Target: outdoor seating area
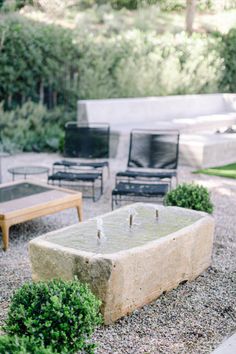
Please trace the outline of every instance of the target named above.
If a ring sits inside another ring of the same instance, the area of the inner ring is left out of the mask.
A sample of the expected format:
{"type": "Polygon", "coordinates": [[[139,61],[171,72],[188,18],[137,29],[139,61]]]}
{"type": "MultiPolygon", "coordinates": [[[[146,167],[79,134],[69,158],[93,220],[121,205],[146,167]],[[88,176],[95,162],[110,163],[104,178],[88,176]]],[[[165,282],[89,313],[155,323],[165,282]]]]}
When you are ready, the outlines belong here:
{"type": "MultiPolygon", "coordinates": [[[[115,187],[112,191],[112,209],[118,203],[118,199],[128,201],[134,197],[143,199],[154,198],[160,202],[171,187],[174,177],[177,185],[178,175],[177,177],[179,142],[179,132],[171,130],[166,131],[138,130],[132,130],[130,134],[129,153],[127,166],[127,170],[117,172],[115,178],[115,187]]],[[[83,193],[84,198],[89,197],[95,202],[103,195],[106,179],[110,177],[109,160],[100,160],[109,158],[110,129],[108,124],[85,126],[81,127],[71,123],[66,125],[65,130],[65,139],[64,156],[70,158],[79,158],[81,161],[63,160],[54,162],[52,168],[52,173],[48,177],[48,183],[79,189],[84,187],[91,190],[90,194],[83,193]],[[81,160],[82,157],[87,160],[81,160]]]]}
{"type": "Polygon", "coordinates": [[[170,0],[0,0],[0,268],[0,354],[236,354],[236,242],[236,0],[170,0]]]}
{"type": "MultiPolygon", "coordinates": [[[[169,313],[178,317],[179,308],[183,313],[185,320],[179,327],[181,331],[186,330],[186,321],[188,322],[187,329],[189,332],[192,327],[191,320],[192,316],[201,316],[203,321],[207,321],[207,315],[201,303],[206,304],[210,301],[212,307],[219,306],[219,313],[214,314],[217,324],[218,318],[227,329],[234,321],[220,315],[225,308],[219,305],[219,301],[225,302],[227,293],[227,301],[231,301],[234,297],[230,290],[232,282],[228,272],[233,268],[234,260],[232,256],[231,246],[233,241],[228,241],[235,229],[229,225],[233,225],[234,213],[236,206],[236,198],[235,191],[236,185],[234,181],[229,182],[225,179],[221,179],[202,175],[194,175],[195,181],[208,187],[211,191],[215,206],[214,217],[217,223],[216,237],[218,241],[214,245],[213,253],[214,263],[210,270],[193,282],[189,282],[175,290],[168,293],[150,306],[146,306],[142,311],[138,311],[135,315],[121,320],[114,328],[125,325],[129,323],[131,334],[135,336],[136,328],[140,328],[140,322],[145,330],[154,334],[153,322],[148,330],[150,322],[146,323],[145,317],[152,317],[156,311],[162,311],[166,325],[171,329],[173,324],[169,313]],[[197,295],[198,300],[196,306],[190,310],[186,303],[186,297],[182,294],[187,292],[189,300],[194,301],[197,295]],[[212,297],[211,286],[223,292],[218,293],[217,301],[212,297]],[[177,296],[178,307],[173,307],[171,303],[175,304],[177,296]],[[225,267],[227,275],[221,267],[225,267]],[[229,199],[228,193],[232,193],[229,199]]],[[[79,223],[76,209],[65,209],[64,211],[11,227],[9,247],[8,251],[1,254],[1,262],[4,266],[2,275],[6,277],[2,287],[2,292],[6,299],[11,293],[11,289],[6,285],[10,282],[13,287],[19,286],[22,281],[31,280],[31,274],[28,262],[28,242],[45,233],[79,223]],[[15,281],[12,276],[7,280],[7,265],[12,269],[15,265],[20,276],[15,281]]],[[[121,161],[110,160],[111,178],[107,180],[103,196],[95,203],[90,199],[83,199],[83,221],[111,211],[111,192],[114,187],[115,175],[121,168],[121,161]]],[[[3,182],[11,182],[11,174],[7,173],[8,166],[13,166],[21,161],[25,165],[41,164],[52,168],[54,161],[60,161],[61,156],[57,154],[45,154],[25,153],[16,156],[12,155],[3,160],[3,182]]],[[[191,182],[193,178],[190,168],[179,166],[178,171],[179,183],[191,182]]],[[[113,329],[113,325],[107,333],[103,333],[103,328],[99,329],[94,338],[102,338],[98,340],[104,348],[110,334],[113,329]]],[[[215,327],[215,335],[212,339],[216,344],[220,334],[215,327]]],[[[41,181],[47,182],[46,175],[40,175],[41,181]]],[[[1,316],[5,316],[6,311],[3,307],[1,316]]],[[[123,161],[124,171],[128,161],[123,161]]],[[[114,345],[118,346],[119,342],[115,340],[114,345]]],[[[161,332],[161,326],[157,325],[161,332]]],[[[31,180],[27,178],[26,182],[31,180]]]]}

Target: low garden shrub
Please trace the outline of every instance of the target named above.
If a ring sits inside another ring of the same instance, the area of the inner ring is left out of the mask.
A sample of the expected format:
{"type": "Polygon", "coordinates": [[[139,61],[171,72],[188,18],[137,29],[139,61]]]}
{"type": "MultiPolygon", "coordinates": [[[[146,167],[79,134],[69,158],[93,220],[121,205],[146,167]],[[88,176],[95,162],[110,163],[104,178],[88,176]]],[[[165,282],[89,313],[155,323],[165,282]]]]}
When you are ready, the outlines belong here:
{"type": "Polygon", "coordinates": [[[49,347],[45,348],[44,346],[39,344],[39,342],[35,342],[34,338],[27,337],[11,336],[6,335],[4,336],[0,336],[0,353],[3,354],[54,354],[57,352],[53,352],[49,347]]]}
{"type": "Polygon", "coordinates": [[[10,307],[4,330],[11,335],[28,336],[34,338],[35,342],[42,341],[46,348],[49,344],[53,350],[62,353],[73,353],[80,350],[89,353],[93,353],[94,344],[90,342],[90,337],[97,325],[101,323],[101,317],[99,314],[100,301],[93,295],[87,286],[75,281],[65,282],[61,280],[54,280],[49,282],[29,283],[24,285],[16,291],[12,298],[10,307]]]}
{"type": "Polygon", "coordinates": [[[22,106],[10,111],[5,111],[3,108],[3,104],[0,105],[0,115],[1,119],[0,124],[0,147],[5,150],[10,152],[21,151],[61,151],[61,147],[64,134],[64,126],[67,121],[76,120],[76,112],[66,112],[63,107],[58,107],[52,110],[48,110],[45,106],[28,101],[22,105],[22,106]]]}
{"type": "Polygon", "coordinates": [[[173,190],[167,193],[166,198],[165,196],[164,204],[168,206],[175,206],[192,209],[202,211],[209,213],[213,213],[213,205],[210,199],[210,195],[207,189],[201,185],[189,184],[184,183],[184,184],[179,185],[173,190]]]}

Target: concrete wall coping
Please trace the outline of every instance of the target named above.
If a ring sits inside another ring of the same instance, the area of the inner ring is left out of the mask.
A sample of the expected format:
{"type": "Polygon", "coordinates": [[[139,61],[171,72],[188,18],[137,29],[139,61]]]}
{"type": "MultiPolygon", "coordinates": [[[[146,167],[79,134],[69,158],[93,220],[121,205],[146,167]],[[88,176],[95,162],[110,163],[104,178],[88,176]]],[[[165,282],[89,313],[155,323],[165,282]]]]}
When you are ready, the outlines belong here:
{"type": "Polygon", "coordinates": [[[236,111],[236,94],[225,94],[218,93],[214,94],[184,95],[173,96],[132,98],[89,100],[78,100],[78,123],[95,122],[107,122],[111,124],[132,122],[137,123],[142,122],[144,118],[148,122],[157,120],[170,121],[174,119],[194,118],[194,117],[218,114],[222,114],[236,111]]]}

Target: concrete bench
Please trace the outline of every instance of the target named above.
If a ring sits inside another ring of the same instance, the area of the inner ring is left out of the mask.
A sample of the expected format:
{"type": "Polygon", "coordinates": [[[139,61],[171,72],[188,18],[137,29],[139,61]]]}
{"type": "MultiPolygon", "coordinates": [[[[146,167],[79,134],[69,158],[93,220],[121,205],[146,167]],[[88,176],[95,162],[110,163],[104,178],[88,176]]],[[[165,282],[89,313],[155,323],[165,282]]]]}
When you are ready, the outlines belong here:
{"type": "Polygon", "coordinates": [[[236,134],[214,134],[192,135],[181,135],[180,141],[179,158],[179,165],[185,165],[190,166],[194,168],[205,168],[223,165],[232,163],[236,162],[236,134]]]}
{"type": "Polygon", "coordinates": [[[126,149],[129,142],[129,132],[133,129],[175,129],[179,130],[181,134],[191,134],[191,137],[183,137],[180,141],[180,163],[186,164],[195,167],[209,167],[220,163],[222,164],[235,161],[234,157],[235,149],[235,138],[231,136],[230,138],[214,138],[212,133],[221,128],[225,128],[236,123],[236,94],[203,94],[199,95],[193,95],[139,98],[123,99],[93,100],[84,100],[78,101],[78,124],[85,124],[102,122],[106,122],[110,124],[112,133],[111,146],[112,157],[124,158],[127,154],[126,149]],[[199,134],[206,134],[210,134],[209,137],[205,135],[201,138],[199,134]],[[218,149],[222,160],[218,158],[218,149]]]}
{"type": "Polygon", "coordinates": [[[121,99],[95,100],[84,100],[78,101],[78,124],[91,122],[95,123],[108,122],[113,130],[127,130],[131,127],[136,128],[142,128],[155,125],[156,128],[170,124],[174,124],[174,129],[178,126],[180,130],[188,128],[202,129],[205,124],[207,126],[220,127],[224,124],[232,124],[236,122],[236,94],[208,94],[204,95],[194,95],[176,96],[156,97],[121,99]]]}

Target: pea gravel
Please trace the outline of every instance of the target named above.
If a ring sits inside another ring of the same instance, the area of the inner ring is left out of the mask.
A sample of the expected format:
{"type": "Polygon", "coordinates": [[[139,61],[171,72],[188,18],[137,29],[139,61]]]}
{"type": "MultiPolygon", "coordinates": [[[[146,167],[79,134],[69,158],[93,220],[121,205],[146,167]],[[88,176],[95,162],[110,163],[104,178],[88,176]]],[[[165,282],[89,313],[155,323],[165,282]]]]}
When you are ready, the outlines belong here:
{"type": "MultiPolygon", "coordinates": [[[[96,354],[156,354],[160,353],[183,354],[211,353],[223,340],[234,332],[236,328],[236,245],[235,241],[236,229],[236,181],[217,177],[202,175],[193,175],[188,167],[179,167],[180,182],[187,181],[199,182],[210,189],[215,207],[214,215],[216,222],[216,226],[212,266],[194,281],[180,285],[177,289],[164,294],[160,298],[138,310],[128,317],[122,318],[114,324],[109,326],[102,326],[95,331],[94,339],[97,344],[96,354]]],[[[31,275],[27,247],[28,242],[33,238],[43,233],[57,229],[77,222],[77,211],[72,209],[49,216],[41,218],[12,227],[10,234],[10,249],[6,252],[0,251],[0,326],[4,323],[8,309],[10,297],[15,290],[27,281],[31,281],[31,275]]],[[[11,181],[11,176],[7,172],[7,168],[19,165],[38,164],[51,167],[52,162],[61,158],[55,154],[36,154],[30,153],[12,156],[3,160],[3,176],[4,182],[11,181]]],[[[114,185],[114,172],[125,167],[125,162],[111,161],[113,174],[106,184],[105,194],[98,202],[94,203],[88,199],[84,200],[84,215],[85,219],[110,211],[110,192],[114,185]]]]}

